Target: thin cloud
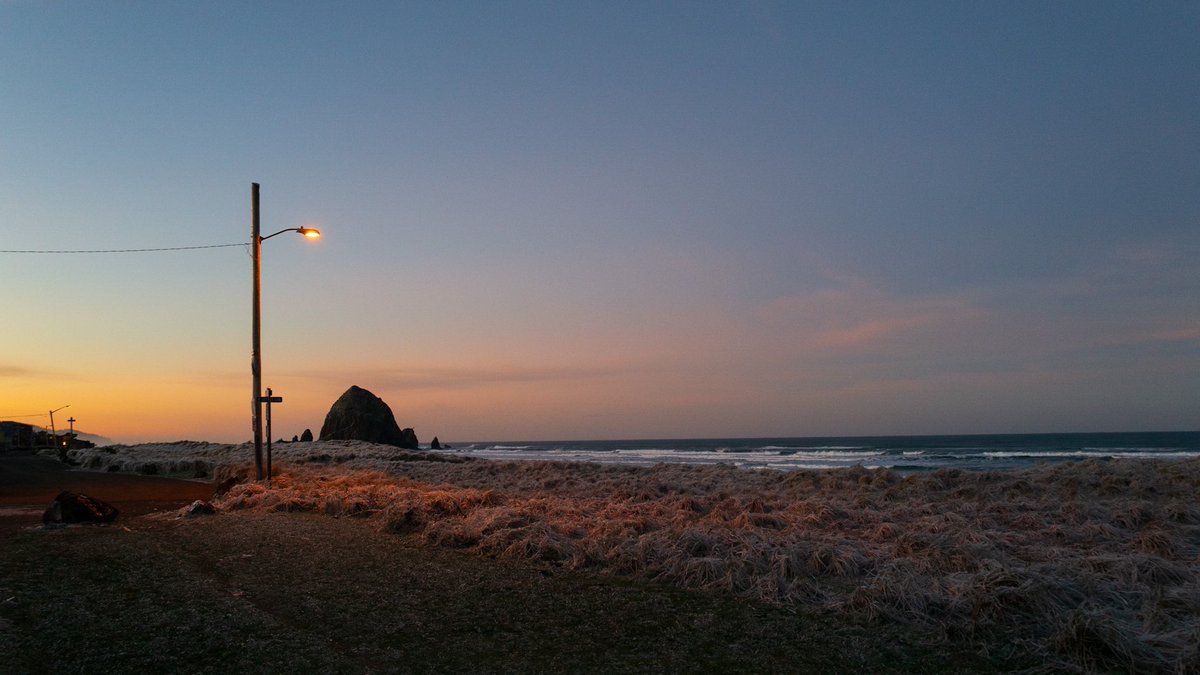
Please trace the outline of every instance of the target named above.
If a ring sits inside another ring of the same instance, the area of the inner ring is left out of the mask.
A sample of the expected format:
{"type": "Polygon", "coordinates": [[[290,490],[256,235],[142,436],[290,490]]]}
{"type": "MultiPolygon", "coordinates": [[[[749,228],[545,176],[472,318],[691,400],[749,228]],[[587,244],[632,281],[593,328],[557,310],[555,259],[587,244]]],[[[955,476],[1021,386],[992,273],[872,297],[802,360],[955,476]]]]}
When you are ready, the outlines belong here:
{"type": "Polygon", "coordinates": [[[1124,336],[1101,341],[1105,346],[1131,346],[1152,344],[1200,342],[1200,324],[1189,325],[1149,332],[1145,332],[1129,336],[1124,336]]]}
{"type": "Polygon", "coordinates": [[[36,371],[20,366],[4,365],[0,365],[0,378],[28,378],[45,376],[49,376],[49,373],[36,371]]]}
{"type": "Polygon", "coordinates": [[[1200,341],[1200,325],[1194,325],[1177,329],[1158,332],[1154,333],[1149,336],[1152,341],[1159,342],[1183,342],[1200,341]]]}
{"type": "Polygon", "coordinates": [[[51,370],[14,365],[0,364],[0,380],[7,379],[50,379],[61,382],[88,382],[92,379],[87,373],[83,372],[51,370]]]}
{"type": "Polygon", "coordinates": [[[959,296],[941,296],[905,298],[886,293],[860,280],[847,285],[801,294],[780,297],[758,307],[753,313],[761,326],[784,336],[795,345],[813,349],[864,350],[879,348],[906,337],[932,333],[949,322],[980,317],[984,313],[959,296]]]}
{"type": "Polygon", "coordinates": [[[541,367],[502,366],[498,367],[455,367],[393,368],[341,371],[310,371],[293,373],[295,376],[344,383],[361,382],[384,388],[416,388],[457,389],[499,384],[521,384],[610,378],[634,372],[634,368],[618,366],[541,367]]]}
{"type": "MultiPolygon", "coordinates": [[[[536,366],[528,367],[513,365],[492,367],[461,367],[439,366],[415,368],[391,367],[306,370],[296,371],[274,371],[276,377],[292,377],[333,382],[340,384],[357,384],[380,387],[457,389],[496,384],[514,384],[599,379],[648,370],[629,366],[602,366],[556,367],[536,366]]],[[[193,374],[193,379],[221,386],[239,386],[249,379],[249,373],[223,371],[193,374]]]]}
{"type": "Polygon", "coordinates": [[[245,372],[228,370],[212,371],[192,371],[187,373],[187,377],[193,382],[200,384],[206,384],[212,386],[239,386],[250,380],[250,376],[249,367],[245,372]]]}

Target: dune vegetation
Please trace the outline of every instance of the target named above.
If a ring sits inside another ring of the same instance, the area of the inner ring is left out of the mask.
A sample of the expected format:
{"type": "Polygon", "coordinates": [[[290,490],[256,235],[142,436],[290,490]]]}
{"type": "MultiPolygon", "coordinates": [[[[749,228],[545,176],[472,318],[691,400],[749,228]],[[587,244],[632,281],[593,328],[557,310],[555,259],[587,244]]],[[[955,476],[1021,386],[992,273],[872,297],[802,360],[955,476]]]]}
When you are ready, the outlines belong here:
{"type": "Polygon", "coordinates": [[[1198,672],[1200,659],[1200,460],[1091,460],[1006,472],[941,471],[907,476],[887,469],[774,472],[719,466],[661,465],[650,468],[580,463],[469,461],[350,442],[289,444],[276,453],[276,474],[271,486],[249,481],[246,447],[190,443],[74,450],[75,459],[90,468],[205,474],[224,488],[216,503],[221,510],[295,511],[374,519],[382,529],[427,545],[471,550],[490,557],[544,560],[563,567],[668,581],[682,586],[915,626],[938,639],[1004,652],[999,657],[1031,657],[1054,668],[1087,671],[1198,672]]]}

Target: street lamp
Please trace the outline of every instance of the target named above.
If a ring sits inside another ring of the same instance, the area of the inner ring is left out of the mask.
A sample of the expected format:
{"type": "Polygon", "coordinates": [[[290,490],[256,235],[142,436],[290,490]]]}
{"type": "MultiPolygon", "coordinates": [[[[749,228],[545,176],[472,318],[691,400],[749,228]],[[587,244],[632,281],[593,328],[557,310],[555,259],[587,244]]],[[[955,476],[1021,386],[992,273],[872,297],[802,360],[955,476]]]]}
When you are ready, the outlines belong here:
{"type": "Polygon", "coordinates": [[[309,239],[319,238],[320,234],[318,230],[304,227],[286,228],[265,237],[260,234],[259,183],[252,183],[252,213],[251,236],[253,279],[252,318],[252,361],[251,365],[253,385],[252,406],[252,425],[254,436],[256,479],[263,480],[262,417],[261,338],[261,247],[263,241],[285,232],[294,231],[309,239]]]}
{"type": "Polygon", "coordinates": [[[49,411],[52,431],[52,443],[57,449],[61,461],[66,462],[67,458],[65,449],[59,445],[54,420],[54,413],[71,406],[68,404],[49,411]]]}

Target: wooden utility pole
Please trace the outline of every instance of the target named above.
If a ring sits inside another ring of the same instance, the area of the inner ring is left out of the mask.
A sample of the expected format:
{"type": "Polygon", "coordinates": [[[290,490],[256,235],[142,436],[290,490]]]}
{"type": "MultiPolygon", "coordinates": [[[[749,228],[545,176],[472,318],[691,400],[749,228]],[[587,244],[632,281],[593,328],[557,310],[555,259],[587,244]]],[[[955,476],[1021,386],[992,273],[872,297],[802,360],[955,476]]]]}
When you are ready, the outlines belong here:
{"type": "Polygon", "coordinates": [[[283,401],[282,397],[274,396],[272,390],[269,386],[266,390],[266,396],[260,399],[265,405],[266,447],[266,479],[269,486],[273,475],[272,470],[272,403],[280,403],[283,401]]]}
{"type": "Polygon", "coordinates": [[[263,480],[263,471],[261,377],[261,324],[260,311],[261,275],[261,249],[259,195],[259,183],[252,183],[251,199],[252,205],[251,237],[253,277],[252,318],[252,361],[251,365],[253,385],[252,402],[252,422],[255,458],[256,480],[263,480]]]}
{"type": "Polygon", "coordinates": [[[302,227],[286,228],[264,237],[260,233],[259,183],[252,183],[251,198],[252,202],[251,245],[253,266],[252,277],[253,284],[252,303],[252,359],[251,366],[253,383],[252,402],[252,425],[254,437],[256,480],[263,480],[263,408],[263,404],[270,395],[262,396],[261,334],[261,248],[264,241],[285,232],[296,232],[310,239],[320,238],[320,232],[314,228],[302,227]]]}

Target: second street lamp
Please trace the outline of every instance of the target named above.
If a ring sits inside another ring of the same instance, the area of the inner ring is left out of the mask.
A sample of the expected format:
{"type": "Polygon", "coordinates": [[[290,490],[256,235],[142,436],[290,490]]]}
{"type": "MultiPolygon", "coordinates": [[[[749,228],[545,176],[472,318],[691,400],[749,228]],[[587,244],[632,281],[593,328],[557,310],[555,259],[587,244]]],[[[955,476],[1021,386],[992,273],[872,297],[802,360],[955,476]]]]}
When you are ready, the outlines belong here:
{"type": "Polygon", "coordinates": [[[286,232],[293,231],[313,240],[321,235],[317,229],[303,227],[287,228],[266,236],[260,234],[259,183],[252,183],[252,210],[251,241],[253,277],[252,318],[252,361],[251,365],[253,385],[252,408],[252,425],[254,437],[256,480],[263,480],[262,391],[261,362],[261,247],[263,241],[286,232]]]}

